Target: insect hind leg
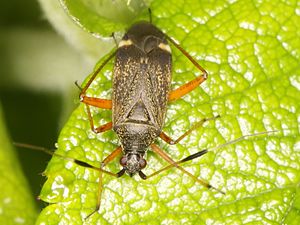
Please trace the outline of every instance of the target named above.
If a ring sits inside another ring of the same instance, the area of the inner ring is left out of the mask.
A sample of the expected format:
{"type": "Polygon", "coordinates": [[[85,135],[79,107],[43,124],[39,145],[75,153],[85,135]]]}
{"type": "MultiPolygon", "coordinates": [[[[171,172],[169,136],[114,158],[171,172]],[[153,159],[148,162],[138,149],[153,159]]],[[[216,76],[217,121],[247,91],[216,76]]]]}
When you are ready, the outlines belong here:
{"type": "Polygon", "coordinates": [[[208,74],[204,68],[185,50],[170,37],[168,35],[164,34],[167,40],[171,42],[182,54],[188,58],[191,63],[202,72],[202,75],[197,77],[189,82],[183,85],[176,89],[171,91],[169,95],[169,101],[174,101],[178,99],[187,94],[193,90],[206,80],[208,76],[208,74]]]}

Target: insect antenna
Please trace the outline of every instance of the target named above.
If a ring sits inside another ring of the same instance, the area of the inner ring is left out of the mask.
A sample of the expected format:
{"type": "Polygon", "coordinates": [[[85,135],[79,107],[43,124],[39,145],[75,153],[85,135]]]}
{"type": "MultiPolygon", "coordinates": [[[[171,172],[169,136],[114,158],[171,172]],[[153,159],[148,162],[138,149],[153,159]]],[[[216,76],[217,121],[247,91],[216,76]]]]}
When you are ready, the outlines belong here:
{"type": "Polygon", "coordinates": [[[149,23],[152,24],[152,13],[151,8],[148,8],[149,18],[149,23]]]}
{"type": "Polygon", "coordinates": [[[79,84],[77,79],[75,82],[74,82],[76,87],[81,91],[82,91],[82,88],[79,84]]]}
{"type": "MultiPolygon", "coordinates": [[[[256,133],[252,134],[244,135],[238,138],[212,148],[204,149],[186,157],[180,160],[175,162],[170,161],[166,160],[171,164],[145,177],[147,178],[144,179],[148,179],[158,174],[171,168],[175,167],[179,169],[191,177],[196,181],[204,186],[208,188],[211,188],[223,194],[225,194],[226,193],[214,187],[208,183],[200,179],[199,179],[185,170],[181,167],[179,165],[185,162],[198,158],[207,153],[224,147],[241,141],[248,138],[256,136],[278,132],[279,131],[276,130],[272,131],[268,131],[256,133]]],[[[155,149],[151,146],[154,151],[159,154],[155,149]]]]}
{"type": "Polygon", "coordinates": [[[118,175],[114,173],[108,171],[98,167],[96,167],[86,162],[80,160],[65,156],[61,154],[54,152],[53,151],[43,147],[29,144],[23,143],[13,142],[13,144],[17,147],[18,147],[35,150],[38,151],[43,152],[47,154],[52,156],[56,156],[72,162],[82,167],[89,168],[94,169],[92,170],[100,171],[106,174],[116,177],[118,177],[118,175]]]}

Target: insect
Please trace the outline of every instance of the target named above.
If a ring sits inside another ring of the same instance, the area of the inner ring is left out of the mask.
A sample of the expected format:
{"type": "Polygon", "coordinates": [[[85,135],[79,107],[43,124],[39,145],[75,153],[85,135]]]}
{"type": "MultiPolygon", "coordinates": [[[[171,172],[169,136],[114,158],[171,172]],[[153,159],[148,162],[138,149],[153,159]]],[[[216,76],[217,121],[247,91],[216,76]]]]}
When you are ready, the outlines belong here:
{"type": "MultiPolygon", "coordinates": [[[[180,164],[199,157],[207,153],[209,149],[204,149],[181,160],[175,161],[171,158],[153,142],[159,137],[163,140],[170,144],[175,144],[179,142],[194,130],[202,126],[204,122],[218,118],[219,116],[208,118],[201,120],[184,133],[178,138],[175,141],[162,131],[167,110],[167,103],[178,99],[192,91],[207,79],[207,72],[183,49],[172,39],[152,24],[150,15],[150,22],[143,21],[133,25],[126,33],[123,38],[119,43],[117,50],[106,59],[95,72],[81,91],[80,96],[80,101],[86,105],[87,113],[92,130],[96,133],[100,133],[113,129],[118,135],[121,145],[118,147],[101,162],[101,168],[95,167],[85,162],[67,157],[59,154],[50,152],[45,149],[35,148],[53,155],[58,156],[71,161],[81,166],[94,169],[99,171],[99,181],[97,205],[93,211],[87,215],[86,220],[100,209],[102,194],[102,179],[103,173],[116,177],[122,177],[125,173],[131,176],[137,174],[143,179],[148,179],[170,168],[175,167],[203,186],[213,189],[218,192],[224,194],[224,192],[214,187],[207,182],[198,178],[180,166],[180,164]],[[172,63],[172,58],[171,49],[168,43],[172,44],[188,58],[202,73],[200,76],[178,88],[170,91],[172,63]],[[88,96],[87,91],[92,83],[103,68],[114,56],[115,58],[115,64],[113,74],[113,89],[112,100],[102,99],[88,96]],[[149,148],[170,164],[149,175],[146,175],[143,171],[147,164],[145,156],[149,148]],[[107,123],[95,128],[93,118],[90,109],[91,106],[106,109],[112,109],[112,122],[107,123]],[[119,156],[121,156],[120,161],[122,168],[119,172],[115,173],[105,170],[105,166],[119,156]]],[[[249,137],[264,134],[269,132],[255,133],[257,134],[246,135],[212,149],[217,149],[249,137]]],[[[32,148],[34,146],[27,146],[23,144],[19,146],[32,148]]]]}
{"type": "Polygon", "coordinates": [[[196,177],[181,167],[180,163],[196,158],[206,153],[206,151],[202,151],[197,154],[192,155],[178,162],[176,162],[171,158],[153,142],[159,137],[169,144],[176,144],[194,130],[202,125],[204,122],[218,118],[219,116],[201,120],[190,129],[181,135],[178,139],[174,140],[162,131],[167,110],[167,103],[178,99],[192,91],[207,79],[207,72],[183,49],[171,38],[151,23],[151,11],[149,11],[150,18],[150,22],[144,21],[139,22],[130,27],[119,43],[117,50],[106,59],[103,63],[95,72],[81,91],[80,96],[80,101],[86,105],[87,112],[92,130],[96,133],[100,133],[112,129],[117,135],[121,144],[108,156],[101,162],[98,203],[95,210],[88,217],[99,210],[101,201],[102,187],[102,174],[106,165],[121,154],[120,164],[123,168],[113,176],[120,177],[126,173],[130,176],[137,174],[143,179],[147,179],[165,170],[165,168],[147,176],[142,170],[146,167],[147,163],[145,156],[149,148],[169,163],[171,167],[176,167],[183,172],[205,187],[214,189],[219,192],[225,194],[222,191],[212,186],[207,182],[196,177]],[[171,83],[172,59],[171,49],[168,42],[172,43],[179,50],[203,73],[191,81],[174,90],[170,90],[171,83]],[[87,96],[86,92],[96,77],[107,62],[113,58],[115,57],[114,69],[113,71],[112,100],[110,100],[87,96]],[[98,127],[94,127],[93,117],[90,110],[90,106],[99,108],[112,110],[112,121],[98,127]]]}

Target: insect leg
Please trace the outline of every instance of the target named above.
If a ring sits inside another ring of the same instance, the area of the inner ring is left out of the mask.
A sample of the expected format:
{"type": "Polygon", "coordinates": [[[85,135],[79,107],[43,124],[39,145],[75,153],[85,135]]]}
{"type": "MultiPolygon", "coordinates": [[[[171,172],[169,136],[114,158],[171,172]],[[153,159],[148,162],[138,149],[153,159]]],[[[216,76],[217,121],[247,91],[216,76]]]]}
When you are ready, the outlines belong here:
{"type": "Polygon", "coordinates": [[[90,124],[91,130],[96,133],[99,133],[104,132],[111,129],[112,127],[112,122],[109,122],[105,124],[95,128],[94,126],[94,122],[90,109],[89,105],[86,105],[87,113],[90,124]]]}
{"type": "Polygon", "coordinates": [[[92,165],[86,162],[63,155],[60,154],[52,151],[46,148],[29,144],[21,143],[14,142],[14,145],[18,147],[30,149],[43,152],[52,156],[56,156],[72,162],[82,167],[89,168],[94,170],[99,171],[99,184],[98,189],[97,202],[96,209],[85,218],[86,219],[87,219],[96,212],[100,209],[101,201],[102,189],[102,183],[103,185],[102,178],[102,174],[104,173],[115,177],[119,177],[119,173],[113,173],[104,169],[105,166],[123,152],[121,146],[117,147],[114,151],[101,162],[101,167],[99,168],[92,165]]]}
{"type": "Polygon", "coordinates": [[[86,92],[89,87],[99,73],[103,68],[115,55],[116,51],[114,51],[94,72],[93,74],[86,84],[81,90],[80,95],[80,101],[86,105],[87,113],[91,128],[95,133],[98,133],[103,132],[108,130],[112,128],[112,123],[110,122],[101,126],[97,128],[94,127],[94,123],[92,115],[90,111],[90,106],[93,106],[98,108],[107,109],[111,109],[112,107],[112,101],[110,100],[86,96],[86,92]]]}
{"type": "Polygon", "coordinates": [[[83,96],[82,99],[80,99],[81,102],[87,104],[85,105],[93,106],[98,108],[107,109],[111,109],[112,107],[112,100],[98,98],[92,97],[83,96]]]}
{"type": "MultiPolygon", "coordinates": [[[[260,132],[252,134],[244,135],[240,137],[225,143],[209,149],[204,149],[191,155],[184,158],[176,162],[175,162],[171,159],[170,161],[166,160],[171,164],[147,176],[145,174],[145,179],[148,179],[162,172],[174,167],[179,167],[178,165],[185,162],[198,158],[210,151],[213,151],[224,147],[241,141],[252,137],[279,132],[276,130],[272,131],[268,131],[260,132]]],[[[151,145],[152,148],[155,152],[159,154],[162,153],[166,155],[165,153],[156,146],[154,144],[153,146],[151,145]]],[[[212,188],[223,194],[225,194],[225,193],[211,186],[210,188],[212,188]]],[[[208,185],[203,185],[205,186],[209,185],[209,184],[205,182],[208,185]]],[[[195,176],[193,179],[196,178],[195,176]]]]}
{"type": "Polygon", "coordinates": [[[111,129],[112,127],[112,122],[103,125],[96,128],[94,126],[93,118],[89,106],[93,106],[98,108],[107,109],[111,109],[112,107],[112,101],[110,100],[92,97],[85,96],[86,91],[92,82],[100,71],[104,66],[115,54],[115,52],[107,58],[104,62],[94,73],[86,85],[81,91],[80,96],[80,101],[84,103],[86,106],[88,117],[90,124],[92,130],[96,133],[100,133],[111,129]]]}
{"type": "Polygon", "coordinates": [[[164,34],[166,38],[190,60],[202,73],[202,75],[198,77],[176,89],[171,91],[169,95],[169,101],[174,101],[180,98],[193,90],[206,80],[208,75],[205,69],[201,66],[199,64],[194,58],[179,45],[170,37],[168,35],[164,34]]]}
{"type": "Polygon", "coordinates": [[[101,133],[111,129],[112,127],[112,122],[109,122],[107,123],[96,128],[95,128],[94,132],[97,133],[101,133]]]}
{"type": "Polygon", "coordinates": [[[171,158],[163,151],[156,145],[155,144],[151,144],[151,146],[152,150],[163,158],[163,159],[171,164],[170,166],[176,167],[176,168],[180,170],[184,173],[191,177],[193,180],[197,182],[203,186],[207,188],[211,188],[215,190],[220,193],[225,194],[224,192],[214,187],[207,182],[203,180],[198,178],[180,166],[171,158]]]}
{"type": "Polygon", "coordinates": [[[197,87],[207,79],[207,76],[201,75],[203,76],[197,77],[193,80],[185,84],[174,90],[170,91],[168,99],[169,103],[171,101],[179,100],[178,99],[187,94],[193,90],[197,87]]]}
{"type": "Polygon", "coordinates": [[[180,164],[191,160],[196,158],[200,157],[208,152],[208,149],[203,149],[205,150],[202,150],[187,157],[181,160],[177,161],[173,164],[167,165],[169,166],[164,167],[161,169],[156,171],[150,175],[147,176],[147,179],[149,179],[149,178],[154,176],[162,172],[171,168],[175,167],[175,165],[179,165],[180,164]]]}
{"type": "MultiPolygon", "coordinates": [[[[102,178],[103,172],[101,171],[105,170],[103,168],[110,162],[123,152],[121,146],[119,146],[109,155],[101,162],[101,167],[99,170],[99,180],[97,196],[97,204],[95,210],[86,217],[85,220],[86,220],[100,209],[101,203],[102,194],[103,186],[103,176],[102,178]]],[[[114,176],[118,177],[118,174],[114,174],[114,176]]]]}
{"type": "Polygon", "coordinates": [[[187,136],[193,131],[197,129],[203,125],[206,121],[208,121],[216,119],[220,117],[218,114],[217,116],[209,118],[205,118],[195,124],[188,130],[175,140],[174,140],[168,136],[168,135],[163,132],[160,134],[160,138],[164,140],[166,142],[171,145],[177,144],[179,142],[184,138],[187,136]]]}
{"type": "Polygon", "coordinates": [[[88,88],[89,88],[91,84],[99,73],[108,62],[115,56],[116,52],[115,50],[100,66],[96,69],[91,77],[81,91],[80,96],[80,98],[81,102],[84,97],[88,88]]]}

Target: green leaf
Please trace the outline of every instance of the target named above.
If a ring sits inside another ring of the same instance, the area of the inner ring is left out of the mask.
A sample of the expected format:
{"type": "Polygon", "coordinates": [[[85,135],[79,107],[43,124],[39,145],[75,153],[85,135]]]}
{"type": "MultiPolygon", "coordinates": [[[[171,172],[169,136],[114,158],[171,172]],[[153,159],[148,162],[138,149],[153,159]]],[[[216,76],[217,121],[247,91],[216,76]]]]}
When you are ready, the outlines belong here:
{"type": "Polygon", "coordinates": [[[8,138],[3,119],[2,109],[0,106],[0,174],[0,185],[1,189],[0,198],[0,224],[10,225],[21,224],[33,224],[37,215],[34,203],[26,181],[23,174],[14,151],[11,145],[11,141],[8,138]]]}
{"type": "Polygon", "coordinates": [[[68,14],[72,17],[77,24],[96,36],[111,36],[112,33],[117,31],[124,30],[130,21],[131,22],[135,18],[136,18],[141,9],[145,8],[145,5],[143,1],[129,1],[117,0],[113,1],[107,0],[96,1],[84,0],[61,0],[62,5],[66,10],[68,14]]]}
{"type": "MultiPolygon", "coordinates": [[[[210,77],[201,86],[176,102],[169,105],[167,119],[163,130],[172,137],[177,137],[192,126],[196,121],[219,114],[221,118],[207,123],[175,146],[168,146],[162,140],[157,141],[158,145],[174,159],[178,160],[202,149],[215,147],[244,135],[265,131],[277,131],[276,133],[256,136],[210,152],[199,159],[187,163],[183,166],[196,176],[208,181],[213,185],[227,193],[223,195],[213,190],[208,190],[174,168],[145,181],[136,176],[132,178],[125,176],[119,179],[104,175],[102,197],[100,210],[85,221],[85,217],[94,210],[97,201],[98,173],[90,169],[81,167],[60,157],[53,157],[45,172],[48,178],[41,192],[41,199],[51,204],[42,211],[37,224],[83,224],[169,224],[296,224],[300,219],[299,181],[300,177],[300,141],[299,132],[300,104],[300,80],[299,71],[300,49],[299,45],[300,9],[296,2],[270,1],[205,2],[195,1],[152,1],[153,23],[172,37],[208,71],[210,77]]],[[[96,135],[91,131],[84,105],[80,104],[70,117],[59,136],[57,153],[85,161],[96,166],[117,147],[119,143],[115,134],[111,131],[96,135]]],[[[201,73],[173,46],[173,88],[180,86],[201,73]]],[[[111,94],[112,61],[104,69],[88,91],[89,96],[109,98],[111,94]]],[[[147,157],[148,164],[144,172],[149,174],[168,164],[149,150],[147,157]]],[[[96,126],[112,120],[110,111],[91,108],[96,126]]],[[[107,169],[116,173],[121,169],[117,159],[108,165],[107,169]]],[[[105,23],[102,28],[95,25],[87,26],[86,29],[97,28],[99,32],[111,23],[105,23]]],[[[89,23],[96,24],[92,15],[85,15],[89,23]]],[[[74,3],[69,10],[79,6],[74,3]]],[[[110,33],[104,29],[104,34],[110,33]]],[[[101,59],[96,68],[102,63],[101,59]]]]}

